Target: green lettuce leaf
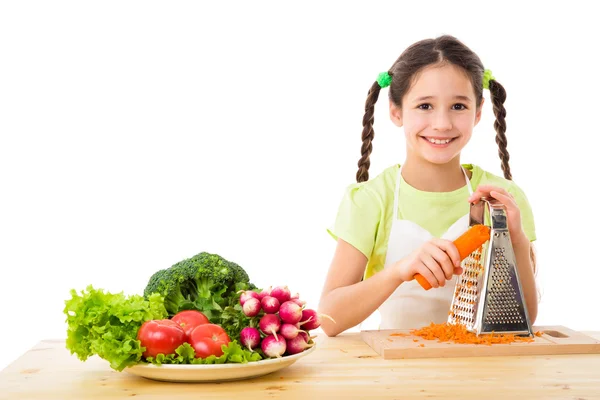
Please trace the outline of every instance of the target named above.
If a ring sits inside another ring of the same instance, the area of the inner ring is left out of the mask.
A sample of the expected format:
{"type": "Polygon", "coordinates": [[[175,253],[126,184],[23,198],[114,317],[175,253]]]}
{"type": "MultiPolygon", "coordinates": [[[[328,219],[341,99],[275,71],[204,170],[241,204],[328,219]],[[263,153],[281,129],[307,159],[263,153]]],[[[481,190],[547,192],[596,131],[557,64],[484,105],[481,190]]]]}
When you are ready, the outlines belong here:
{"type": "Polygon", "coordinates": [[[164,306],[164,298],[158,294],[152,294],[147,300],[142,296],[136,295],[126,296],[122,293],[112,294],[99,289],[95,289],[90,285],[79,295],[75,290],[71,290],[71,299],[65,301],[64,311],[68,327],[66,345],[72,354],[76,354],[80,360],[85,361],[91,356],[96,355],[108,361],[113,369],[121,371],[128,366],[133,365],[139,362],[145,349],[137,338],[137,333],[144,321],[155,319],[162,319],[167,317],[167,312],[164,306]]]}
{"type": "Polygon", "coordinates": [[[258,361],[264,358],[260,350],[254,351],[247,350],[241,347],[238,342],[234,340],[227,345],[222,346],[223,353],[220,357],[214,356],[210,356],[206,358],[195,358],[195,352],[190,344],[185,343],[177,348],[175,354],[165,355],[160,353],[155,357],[149,357],[144,360],[155,365],[170,364],[213,364],[236,363],[245,363],[258,361]]]}
{"type": "Polygon", "coordinates": [[[246,327],[253,327],[257,328],[259,326],[259,322],[262,315],[260,314],[254,317],[246,317],[238,300],[232,300],[229,305],[225,308],[221,314],[220,319],[218,324],[226,331],[231,340],[239,339],[241,331],[246,327]]]}

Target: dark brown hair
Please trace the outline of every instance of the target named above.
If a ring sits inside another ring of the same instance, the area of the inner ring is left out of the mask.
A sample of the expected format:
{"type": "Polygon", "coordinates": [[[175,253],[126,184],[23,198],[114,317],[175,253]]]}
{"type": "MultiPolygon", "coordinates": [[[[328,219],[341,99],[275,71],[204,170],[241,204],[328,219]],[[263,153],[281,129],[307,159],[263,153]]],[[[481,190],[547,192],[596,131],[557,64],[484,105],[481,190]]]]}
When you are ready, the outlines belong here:
{"type": "MultiPolygon", "coordinates": [[[[466,72],[470,79],[475,92],[476,106],[480,108],[483,97],[483,82],[484,66],[477,55],[455,37],[445,35],[434,39],[428,39],[417,42],[406,49],[395,62],[388,72],[392,79],[389,89],[389,98],[397,107],[402,107],[402,99],[409,89],[416,74],[428,65],[448,63],[460,67],[466,72]]],[[[377,80],[368,92],[363,120],[361,155],[356,176],[357,183],[369,180],[368,170],[370,166],[369,157],[372,151],[372,143],[374,136],[373,124],[374,120],[374,106],[378,98],[381,88],[377,80]]],[[[506,179],[512,180],[509,164],[509,154],[507,150],[506,129],[505,117],[506,111],[503,104],[506,98],[506,90],[496,81],[491,79],[489,83],[493,111],[496,117],[494,124],[502,169],[506,179]]]]}

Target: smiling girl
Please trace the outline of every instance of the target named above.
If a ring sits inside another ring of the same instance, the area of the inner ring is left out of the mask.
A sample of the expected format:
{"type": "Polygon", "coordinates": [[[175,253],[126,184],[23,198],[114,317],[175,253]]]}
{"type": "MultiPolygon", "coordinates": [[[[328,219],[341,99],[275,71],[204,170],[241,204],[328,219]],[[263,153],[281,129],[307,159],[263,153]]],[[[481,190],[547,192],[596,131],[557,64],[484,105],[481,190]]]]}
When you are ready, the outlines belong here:
{"type": "Polygon", "coordinates": [[[361,323],[375,312],[379,310],[381,329],[411,329],[446,321],[457,276],[462,272],[458,251],[452,242],[469,227],[469,203],[476,203],[483,197],[493,197],[505,205],[511,238],[530,319],[533,325],[537,314],[537,293],[534,275],[535,261],[532,242],[536,239],[533,215],[525,194],[512,180],[507,149],[504,101],[507,93],[484,67],[478,56],[456,38],[447,35],[418,42],[407,48],[387,72],[380,74],[368,93],[363,121],[361,157],[358,163],[357,182],[348,187],[339,207],[337,217],[329,232],[338,242],[321,296],[319,311],[332,317],[336,322],[324,321],[322,327],[326,335],[333,336],[361,323]],[[404,129],[407,150],[404,164],[391,166],[370,181],[368,172],[374,135],[373,122],[374,107],[381,89],[389,86],[389,116],[395,125],[404,129]],[[480,121],[484,103],[483,89],[489,89],[496,121],[494,125],[504,179],[471,164],[461,164],[460,154],[471,138],[473,129],[480,121]],[[434,287],[426,291],[412,278],[419,273],[434,287]]]}

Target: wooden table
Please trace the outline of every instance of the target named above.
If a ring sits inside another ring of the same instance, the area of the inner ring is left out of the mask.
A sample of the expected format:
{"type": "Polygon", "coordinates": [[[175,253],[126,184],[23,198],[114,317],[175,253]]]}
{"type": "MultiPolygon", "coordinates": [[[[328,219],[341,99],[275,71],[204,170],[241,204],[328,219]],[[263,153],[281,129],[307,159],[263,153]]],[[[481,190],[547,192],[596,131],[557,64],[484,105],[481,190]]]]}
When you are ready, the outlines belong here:
{"type": "MultiPolygon", "coordinates": [[[[225,399],[306,399],[313,400],[341,398],[378,399],[397,399],[411,397],[456,398],[502,398],[547,399],[551,398],[580,399],[600,398],[600,354],[517,357],[484,357],[439,359],[384,360],[361,340],[358,333],[347,333],[331,339],[320,333],[316,340],[318,346],[315,352],[301,359],[291,366],[266,376],[250,380],[217,384],[191,384],[158,382],[111,370],[105,361],[95,357],[83,362],[68,353],[62,340],[43,340],[0,373],[0,399],[78,400],[89,399],[197,399],[202,398],[225,399]]],[[[585,332],[591,336],[600,339],[600,332],[585,332]]]]}

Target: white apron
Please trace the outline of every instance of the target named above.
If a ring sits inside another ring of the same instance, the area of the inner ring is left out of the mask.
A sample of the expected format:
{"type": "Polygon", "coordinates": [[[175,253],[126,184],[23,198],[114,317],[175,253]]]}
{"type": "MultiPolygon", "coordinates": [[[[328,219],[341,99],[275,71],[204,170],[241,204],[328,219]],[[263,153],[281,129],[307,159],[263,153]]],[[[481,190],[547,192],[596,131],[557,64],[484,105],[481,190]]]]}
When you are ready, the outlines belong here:
{"type": "MultiPolygon", "coordinates": [[[[452,279],[446,282],[445,287],[433,288],[426,292],[415,279],[402,283],[382,305],[379,309],[381,321],[379,329],[417,329],[428,325],[432,323],[446,323],[457,277],[455,274],[452,279]]],[[[397,176],[394,199],[393,219],[384,268],[388,268],[396,262],[410,254],[421,245],[433,238],[430,232],[410,220],[397,220],[398,201],[401,175],[401,167],[397,176]]],[[[453,241],[468,229],[469,223],[469,213],[458,219],[440,238],[453,241]]],[[[462,166],[470,196],[472,192],[470,182],[462,166]]]]}

